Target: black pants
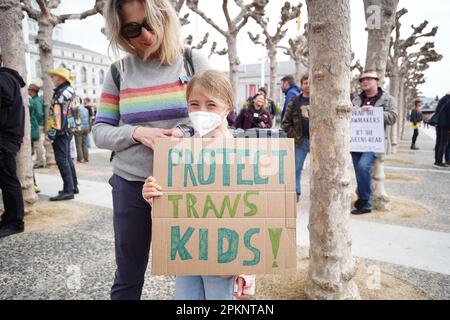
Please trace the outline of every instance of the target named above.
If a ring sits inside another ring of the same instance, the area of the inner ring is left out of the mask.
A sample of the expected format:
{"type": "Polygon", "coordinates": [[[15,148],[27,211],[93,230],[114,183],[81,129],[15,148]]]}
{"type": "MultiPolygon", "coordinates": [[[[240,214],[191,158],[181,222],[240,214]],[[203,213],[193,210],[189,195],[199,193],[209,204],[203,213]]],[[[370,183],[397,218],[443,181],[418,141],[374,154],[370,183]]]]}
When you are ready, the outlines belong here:
{"type": "Polygon", "coordinates": [[[142,192],[143,182],[128,181],[114,174],[109,181],[112,187],[113,203],[113,218],[115,242],[115,247],[116,263],[117,267],[115,275],[114,283],[111,289],[111,300],[136,300],[140,299],[144,282],[144,277],[147,267],[149,256],[151,237],[151,206],[142,198],[142,192]]]}
{"type": "Polygon", "coordinates": [[[419,135],[419,129],[414,129],[414,131],[412,139],[412,145],[415,145],[418,137],[419,135]]]}
{"type": "Polygon", "coordinates": [[[70,143],[73,135],[58,135],[53,142],[52,145],[54,152],[57,165],[64,184],[63,191],[67,193],[72,193],[74,188],[78,186],[76,171],[72,159],[70,155],[70,143]]]}
{"type": "Polygon", "coordinates": [[[435,156],[435,163],[438,164],[443,163],[444,155],[445,153],[445,161],[449,161],[447,150],[449,141],[449,132],[448,134],[449,128],[447,127],[441,127],[437,126],[436,129],[436,135],[435,156]]]}
{"type": "Polygon", "coordinates": [[[1,221],[1,225],[12,225],[21,228],[24,224],[23,220],[24,216],[24,205],[21,185],[16,172],[16,153],[9,152],[3,149],[0,149],[0,188],[2,191],[4,207],[5,211],[2,216],[1,221]]]}

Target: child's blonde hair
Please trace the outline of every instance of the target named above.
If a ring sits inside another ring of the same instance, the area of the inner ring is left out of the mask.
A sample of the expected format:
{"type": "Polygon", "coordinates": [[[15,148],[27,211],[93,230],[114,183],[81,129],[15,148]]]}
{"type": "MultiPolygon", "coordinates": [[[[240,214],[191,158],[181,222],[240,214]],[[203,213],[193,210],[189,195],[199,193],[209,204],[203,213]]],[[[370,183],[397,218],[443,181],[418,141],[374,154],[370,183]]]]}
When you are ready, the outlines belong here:
{"type": "Polygon", "coordinates": [[[189,98],[195,89],[196,90],[201,89],[206,96],[219,99],[223,102],[228,106],[228,111],[231,111],[233,108],[233,91],[232,86],[226,74],[220,71],[211,69],[209,70],[203,71],[195,75],[189,83],[187,87],[186,96],[186,100],[189,100],[189,98]]]}

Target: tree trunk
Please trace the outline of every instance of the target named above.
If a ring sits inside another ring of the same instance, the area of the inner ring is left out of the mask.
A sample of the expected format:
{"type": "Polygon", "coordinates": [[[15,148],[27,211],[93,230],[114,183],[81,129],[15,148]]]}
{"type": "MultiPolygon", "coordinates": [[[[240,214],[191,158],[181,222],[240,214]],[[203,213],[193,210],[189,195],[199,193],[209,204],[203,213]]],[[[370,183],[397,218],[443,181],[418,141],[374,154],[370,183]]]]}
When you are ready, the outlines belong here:
{"type": "MultiPolygon", "coordinates": [[[[2,55],[5,66],[17,70],[25,81],[27,78],[25,56],[25,47],[23,37],[22,22],[23,14],[20,8],[20,1],[16,0],[4,0],[0,6],[0,46],[2,49],[2,55]]],[[[21,183],[26,213],[31,213],[35,212],[35,204],[38,198],[34,190],[33,173],[32,162],[30,121],[29,108],[27,104],[28,99],[27,88],[22,89],[22,95],[25,106],[25,126],[23,142],[16,158],[17,166],[17,175],[21,183]]]]}
{"type": "MultiPolygon", "coordinates": [[[[53,84],[50,77],[47,72],[49,70],[54,68],[53,55],[52,53],[53,49],[53,40],[52,38],[54,26],[50,21],[48,17],[43,16],[38,20],[39,29],[36,41],[38,45],[39,49],[43,83],[43,97],[45,108],[45,121],[44,130],[46,133],[48,115],[51,101],[53,94],[53,84]]],[[[45,165],[51,165],[56,164],[53,149],[50,142],[44,141],[44,145],[46,153],[45,165]]]]}
{"type": "Polygon", "coordinates": [[[237,107],[238,88],[239,84],[239,68],[240,62],[238,57],[237,48],[237,40],[236,35],[232,34],[226,38],[227,42],[228,49],[229,67],[230,71],[229,76],[231,84],[233,89],[234,103],[234,107],[237,107]]]}
{"type": "Polygon", "coordinates": [[[294,60],[295,66],[295,74],[296,82],[297,84],[301,84],[302,72],[301,68],[302,64],[302,57],[298,57],[294,60]]]}
{"type": "Polygon", "coordinates": [[[275,101],[276,99],[276,79],[278,71],[278,67],[276,57],[277,53],[276,49],[273,45],[272,47],[268,47],[268,53],[270,64],[270,77],[269,96],[270,98],[275,101]]]}
{"type": "MultiPolygon", "coordinates": [[[[393,65],[392,67],[390,79],[390,94],[395,98],[397,103],[398,109],[398,111],[400,107],[399,90],[399,85],[400,77],[398,67],[397,65],[393,65]]],[[[397,152],[399,141],[399,134],[398,136],[399,128],[399,121],[397,121],[392,127],[391,133],[392,153],[396,154],[397,152]]]]}
{"type": "MultiPolygon", "coordinates": [[[[396,11],[399,0],[364,0],[364,6],[367,24],[368,36],[368,40],[365,70],[376,70],[380,79],[380,86],[383,86],[389,52],[390,37],[395,23],[396,11]]],[[[384,186],[385,181],[384,166],[384,159],[376,159],[373,171],[375,173],[373,177],[373,205],[374,209],[384,211],[389,210],[389,199],[384,186]]],[[[392,146],[388,146],[388,152],[392,146]]]]}
{"type": "Polygon", "coordinates": [[[390,37],[395,22],[396,10],[399,0],[364,0],[364,6],[367,24],[368,35],[368,39],[366,59],[366,70],[376,70],[380,79],[380,86],[383,86],[386,70],[386,68],[389,51],[390,37]]]}
{"type": "Polygon", "coordinates": [[[310,244],[310,256],[306,292],[309,299],[359,299],[358,287],[353,279],[355,272],[355,262],[351,253],[351,241],[349,231],[350,208],[351,196],[350,192],[349,159],[349,120],[351,108],[350,95],[351,63],[350,0],[307,0],[309,23],[310,68],[311,90],[311,150],[312,171],[311,180],[311,203],[309,220],[310,244]]]}

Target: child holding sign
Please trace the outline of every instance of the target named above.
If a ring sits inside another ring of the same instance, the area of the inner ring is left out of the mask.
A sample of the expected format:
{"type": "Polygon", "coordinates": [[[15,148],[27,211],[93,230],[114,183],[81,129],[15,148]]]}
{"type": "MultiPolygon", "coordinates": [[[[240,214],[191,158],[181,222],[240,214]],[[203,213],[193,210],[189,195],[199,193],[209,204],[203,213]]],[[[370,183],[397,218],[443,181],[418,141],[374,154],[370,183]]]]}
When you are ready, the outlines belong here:
{"type": "MultiPolygon", "coordinates": [[[[226,76],[221,72],[213,70],[208,70],[195,75],[188,85],[186,95],[189,112],[189,116],[195,130],[195,137],[221,138],[225,137],[232,138],[232,134],[228,131],[226,117],[233,108],[233,97],[231,84],[226,76]]],[[[254,292],[254,288],[255,276],[202,276],[177,276],[175,288],[175,300],[232,300],[233,296],[239,299],[244,299],[254,292]],[[237,288],[236,292],[233,292],[235,284],[237,288]]],[[[146,178],[142,193],[145,200],[152,204],[153,197],[162,196],[162,188],[153,176],[146,178]]],[[[192,132],[186,127],[181,127],[177,137],[192,137],[192,132]]]]}

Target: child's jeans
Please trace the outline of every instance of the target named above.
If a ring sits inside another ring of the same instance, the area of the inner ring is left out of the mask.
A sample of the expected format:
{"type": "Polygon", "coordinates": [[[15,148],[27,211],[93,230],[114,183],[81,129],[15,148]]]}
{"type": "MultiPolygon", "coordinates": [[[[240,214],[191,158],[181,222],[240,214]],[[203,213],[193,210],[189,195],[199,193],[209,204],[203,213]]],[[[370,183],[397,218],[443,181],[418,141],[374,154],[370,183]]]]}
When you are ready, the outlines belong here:
{"type": "Polygon", "coordinates": [[[236,279],[235,275],[231,277],[213,276],[177,276],[175,286],[175,300],[233,300],[234,298],[232,294],[234,290],[234,286],[236,279]]]}

